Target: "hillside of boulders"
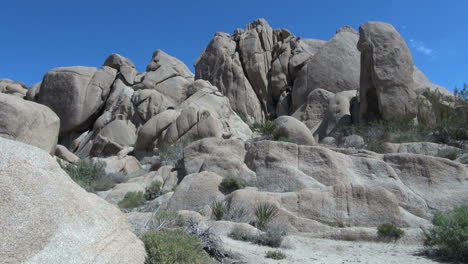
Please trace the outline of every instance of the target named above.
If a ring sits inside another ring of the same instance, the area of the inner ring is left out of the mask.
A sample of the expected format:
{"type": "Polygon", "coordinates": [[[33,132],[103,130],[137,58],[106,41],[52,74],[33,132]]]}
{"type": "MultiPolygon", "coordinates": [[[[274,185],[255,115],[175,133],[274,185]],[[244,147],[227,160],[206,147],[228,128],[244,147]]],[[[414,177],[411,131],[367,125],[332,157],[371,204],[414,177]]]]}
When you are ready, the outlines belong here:
{"type": "MultiPolygon", "coordinates": [[[[160,263],[170,263],[153,257],[152,243],[167,243],[159,235],[181,229],[200,240],[201,255],[181,254],[195,263],[276,263],[257,254],[264,248],[281,248],[298,256],[286,258],[284,263],[314,263],[306,245],[315,239],[342,240],[368,243],[389,240],[414,248],[423,247],[426,231],[432,227],[434,214],[468,205],[468,87],[455,93],[431,82],[414,64],[411,53],[404,39],[392,25],[382,22],[366,22],[358,31],[349,26],[340,27],[329,41],[298,37],[286,29],[273,29],[265,19],[258,19],[232,33],[217,32],[195,61],[195,74],[180,60],[158,49],[153,53],[144,72],[140,72],[129,58],[113,53],[103,60],[101,68],[80,66],[55,68],[45,73],[42,80],[30,87],[19,81],[0,79],[0,228],[0,263],[160,263]]],[[[376,255],[364,260],[376,263],[386,263],[376,255]]],[[[281,254],[272,252],[270,256],[280,258],[281,254]]],[[[391,264],[392,253],[385,256],[391,264]]]]}

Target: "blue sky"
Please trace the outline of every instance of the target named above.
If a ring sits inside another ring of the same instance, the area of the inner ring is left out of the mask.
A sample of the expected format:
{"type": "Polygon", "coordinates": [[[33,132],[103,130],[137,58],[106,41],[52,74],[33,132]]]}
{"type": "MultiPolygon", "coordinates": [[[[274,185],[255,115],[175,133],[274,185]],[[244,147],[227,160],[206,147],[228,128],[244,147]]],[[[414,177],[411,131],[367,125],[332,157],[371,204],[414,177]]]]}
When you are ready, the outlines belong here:
{"type": "Polygon", "coordinates": [[[410,0],[367,0],[339,1],[335,0],[307,1],[257,1],[253,0],[219,1],[136,1],[105,0],[57,1],[36,1],[6,0],[1,2],[0,30],[2,37],[0,44],[0,77],[21,80],[30,85],[41,80],[44,73],[55,67],[79,65],[100,66],[108,55],[115,52],[130,58],[143,72],[155,49],[161,49],[183,61],[193,69],[192,65],[217,30],[232,33],[235,28],[242,28],[251,21],[260,17],[267,19],[274,28],[288,28],[297,36],[328,40],[340,26],[349,25],[357,29],[365,21],[384,21],[393,24],[401,33],[411,48],[415,63],[433,82],[451,89],[468,81],[468,1],[462,0],[430,1],[410,0]]]}

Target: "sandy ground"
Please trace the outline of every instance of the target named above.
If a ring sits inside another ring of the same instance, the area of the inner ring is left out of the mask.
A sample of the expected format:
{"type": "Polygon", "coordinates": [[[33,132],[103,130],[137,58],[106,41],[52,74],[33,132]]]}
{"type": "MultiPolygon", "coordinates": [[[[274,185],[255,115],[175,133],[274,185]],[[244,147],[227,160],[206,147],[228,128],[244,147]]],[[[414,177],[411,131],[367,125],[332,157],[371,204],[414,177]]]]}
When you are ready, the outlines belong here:
{"type": "Polygon", "coordinates": [[[252,263],[256,264],[269,263],[302,263],[306,264],[311,263],[335,264],[352,263],[387,264],[393,263],[397,264],[412,263],[439,263],[421,256],[416,255],[422,248],[421,246],[404,244],[367,242],[356,242],[318,239],[295,236],[288,236],[283,243],[281,251],[287,255],[287,259],[281,260],[265,259],[265,253],[270,250],[275,250],[268,247],[260,246],[247,242],[233,240],[228,237],[223,236],[222,239],[226,247],[235,253],[240,254],[245,261],[237,262],[240,263],[252,263]]]}

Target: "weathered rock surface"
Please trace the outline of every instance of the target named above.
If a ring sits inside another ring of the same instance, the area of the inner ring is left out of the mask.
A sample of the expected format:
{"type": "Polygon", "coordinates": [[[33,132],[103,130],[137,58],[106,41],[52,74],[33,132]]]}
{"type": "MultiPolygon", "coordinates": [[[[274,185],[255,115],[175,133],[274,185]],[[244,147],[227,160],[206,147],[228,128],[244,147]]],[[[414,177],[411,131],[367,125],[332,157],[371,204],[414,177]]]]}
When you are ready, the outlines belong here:
{"type": "Polygon", "coordinates": [[[126,82],[130,85],[134,83],[137,72],[136,68],[132,61],[131,60],[120,55],[114,53],[109,56],[104,63],[103,66],[108,66],[117,70],[123,77],[126,82]]]}
{"type": "Polygon", "coordinates": [[[262,107],[258,98],[249,81],[243,71],[242,64],[240,60],[240,56],[236,48],[236,42],[228,33],[217,33],[202,54],[199,57],[195,63],[196,74],[194,78],[207,80],[217,87],[222,93],[228,97],[232,105],[233,110],[244,115],[246,119],[252,122],[256,120],[261,121],[264,115],[262,111],[262,107]]]}
{"type": "Polygon", "coordinates": [[[367,22],[360,27],[360,32],[358,48],[361,52],[361,76],[359,93],[360,105],[360,120],[365,121],[370,121],[381,118],[387,120],[401,116],[410,116],[416,114],[416,95],[414,86],[413,73],[414,68],[412,56],[405,42],[401,36],[392,25],[381,22],[367,22]]]}
{"type": "Polygon", "coordinates": [[[185,176],[176,189],[168,204],[168,209],[173,210],[192,210],[199,211],[210,206],[212,202],[224,198],[224,196],[219,189],[219,185],[222,181],[222,177],[212,172],[202,172],[185,176]]]}
{"type": "Polygon", "coordinates": [[[184,63],[177,59],[160,50],[156,50],[150,63],[147,67],[147,71],[142,78],[141,83],[137,83],[134,87],[135,90],[144,89],[152,89],[157,91],[170,100],[172,104],[179,104],[186,99],[187,88],[193,80],[193,75],[184,63]]]}
{"type": "Polygon", "coordinates": [[[3,93],[17,96],[21,98],[25,97],[28,91],[26,86],[23,82],[8,80],[10,79],[0,79],[0,93],[3,93]]]}
{"type": "Polygon", "coordinates": [[[329,136],[334,133],[337,129],[342,127],[351,125],[352,121],[351,108],[351,101],[356,95],[356,91],[351,90],[349,91],[344,91],[340,92],[329,98],[327,111],[325,117],[320,125],[314,133],[314,135],[321,140],[325,137],[329,136]]]}
{"type": "Polygon", "coordinates": [[[321,88],[317,88],[310,93],[307,97],[307,101],[297,109],[298,110],[291,115],[302,122],[314,133],[324,118],[325,119],[327,111],[330,98],[334,96],[334,94],[321,88]]]}
{"type": "Polygon", "coordinates": [[[143,244],[131,231],[125,216],[116,208],[110,205],[97,196],[88,193],[71,180],[55,161],[45,152],[33,147],[20,143],[0,138],[0,175],[0,190],[2,194],[2,200],[8,202],[2,204],[2,209],[0,213],[1,228],[0,247],[0,259],[5,263],[128,263],[143,264],[145,260],[145,250],[143,244]]]}
{"type": "Polygon", "coordinates": [[[47,107],[36,103],[24,100],[16,96],[0,93],[0,136],[36,146],[50,153],[54,153],[58,138],[60,123],[58,116],[51,110],[47,107]]]}
{"type": "Polygon", "coordinates": [[[306,102],[308,94],[315,89],[320,88],[335,93],[347,90],[356,90],[359,88],[360,54],[356,47],[358,42],[359,36],[355,30],[348,26],[338,30],[334,37],[327,42],[317,53],[308,60],[298,73],[294,83],[292,98],[292,111],[296,111],[302,104],[306,102]]]}
{"type": "Polygon", "coordinates": [[[213,172],[223,177],[236,176],[244,180],[251,185],[255,185],[256,177],[254,172],[252,171],[244,164],[246,152],[245,148],[245,144],[242,140],[236,139],[229,139],[225,140],[218,138],[207,138],[195,142],[191,144],[184,149],[184,165],[185,173],[190,174],[206,171],[213,172]]]}
{"type": "Polygon", "coordinates": [[[75,66],[77,67],[64,67],[54,69],[46,73],[42,82],[38,96],[37,102],[45,105],[51,108],[60,118],[60,132],[65,133],[73,131],[78,131],[89,126],[95,121],[97,112],[102,108],[110,92],[110,88],[116,77],[116,70],[106,66],[100,69],[88,67],[75,66]]]}
{"type": "Polygon", "coordinates": [[[313,145],[315,142],[314,138],[311,132],[305,124],[293,117],[287,116],[282,116],[277,118],[274,122],[275,126],[274,134],[275,138],[285,138],[289,140],[294,143],[302,145],[313,145]]]}

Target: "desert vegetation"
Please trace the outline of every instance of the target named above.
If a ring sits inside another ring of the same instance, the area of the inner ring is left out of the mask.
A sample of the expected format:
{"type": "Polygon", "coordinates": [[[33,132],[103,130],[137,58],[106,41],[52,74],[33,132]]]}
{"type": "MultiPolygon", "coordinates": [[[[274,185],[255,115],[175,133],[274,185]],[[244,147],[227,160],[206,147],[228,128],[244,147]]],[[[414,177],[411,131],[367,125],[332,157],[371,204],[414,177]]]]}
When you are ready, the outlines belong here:
{"type": "Polygon", "coordinates": [[[166,229],[158,231],[151,231],[144,234],[142,238],[148,255],[145,264],[170,264],[174,263],[189,264],[203,264],[211,262],[209,257],[203,249],[203,246],[201,242],[198,238],[179,229],[166,229]]]}
{"type": "Polygon", "coordinates": [[[277,260],[281,260],[286,258],[286,255],[282,252],[278,250],[273,250],[275,251],[267,251],[265,257],[266,258],[274,259],[277,260]]]}
{"type": "Polygon", "coordinates": [[[90,192],[104,191],[110,189],[115,186],[114,176],[110,175],[107,175],[104,169],[104,165],[102,163],[93,161],[92,159],[80,159],[80,160],[74,164],[69,164],[63,168],[69,175],[73,180],[86,190],[90,192]]]}
{"type": "Polygon", "coordinates": [[[468,263],[468,205],[458,207],[448,211],[435,213],[432,221],[433,227],[430,229],[425,231],[426,240],[425,244],[429,249],[429,255],[439,258],[450,260],[459,261],[463,263],[468,263]]]}

